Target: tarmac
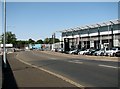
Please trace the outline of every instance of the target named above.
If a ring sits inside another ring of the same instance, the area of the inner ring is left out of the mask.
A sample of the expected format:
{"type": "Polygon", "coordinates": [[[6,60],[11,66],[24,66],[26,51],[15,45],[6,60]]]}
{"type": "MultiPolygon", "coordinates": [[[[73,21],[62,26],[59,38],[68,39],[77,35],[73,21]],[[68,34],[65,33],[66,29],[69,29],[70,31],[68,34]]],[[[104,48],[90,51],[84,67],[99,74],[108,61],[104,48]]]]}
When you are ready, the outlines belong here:
{"type": "Polygon", "coordinates": [[[54,55],[61,56],[63,56],[71,58],[78,58],[91,60],[102,61],[107,61],[120,62],[120,57],[116,57],[104,56],[99,56],[85,55],[81,55],[67,54],[58,52],[50,51],[43,51],[41,52],[54,55]],[[63,55],[61,55],[61,54],[62,54],[63,55]]]}
{"type": "MultiPolygon", "coordinates": [[[[17,59],[16,58],[16,53],[11,53],[7,55],[7,68],[4,68],[3,61],[2,62],[2,89],[37,89],[35,88],[40,89],[82,89],[80,88],[79,88],[57,77],[46,72],[39,69],[23,63],[17,59]]],[[[62,54],[62,56],[66,56],[68,55],[68,57],[77,58],[84,58],[92,60],[96,60],[111,61],[117,61],[120,59],[116,57],[101,57],[100,55],[100,57],[80,55],[74,55],[59,53],[55,52],[47,51],[42,51],[49,54],[59,55],[60,57],[61,55],[62,54]]]]}
{"type": "Polygon", "coordinates": [[[30,89],[37,89],[35,88],[40,89],[81,89],[61,79],[56,77],[56,76],[50,74],[38,69],[31,66],[25,64],[16,59],[16,53],[11,53],[13,54],[8,54],[7,59],[7,69],[6,67],[5,69],[3,64],[2,71],[3,76],[2,81],[3,79],[2,84],[2,89],[27,89],[25,88],[30,89]]]}

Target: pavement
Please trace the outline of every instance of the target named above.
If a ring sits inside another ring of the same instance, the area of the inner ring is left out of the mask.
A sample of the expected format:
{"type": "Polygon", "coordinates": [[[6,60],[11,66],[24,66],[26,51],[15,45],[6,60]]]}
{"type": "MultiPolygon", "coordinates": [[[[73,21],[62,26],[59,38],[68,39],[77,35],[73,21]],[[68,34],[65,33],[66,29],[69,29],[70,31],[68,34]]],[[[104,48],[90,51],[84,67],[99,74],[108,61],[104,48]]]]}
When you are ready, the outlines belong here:
{"type": "MultiPolygon", "coordinates": [[[[1,59],[0,61],[0,89],[2,88],[2,61],[1,59]]],[[[0,60],[1,58],[1,57],[0,55],[0,60]]]]}
{"type": "Polygon", "coordinates": [[[41,89],[47,88],[56,89],[77,89],[79,88],[75,86],[55,76],[45,72],[45,71],[40,70],[31,66],[25,64],[16,59],[16,53],[11,53],[13,54],[8,54],[7,59],[8,60],[7,63],[8,64],[7,68],[3,68],[3,80],[2,89],[22,89],[26,88],[31,89],[31,88],[36,89],[34,88],[41,89]]]}

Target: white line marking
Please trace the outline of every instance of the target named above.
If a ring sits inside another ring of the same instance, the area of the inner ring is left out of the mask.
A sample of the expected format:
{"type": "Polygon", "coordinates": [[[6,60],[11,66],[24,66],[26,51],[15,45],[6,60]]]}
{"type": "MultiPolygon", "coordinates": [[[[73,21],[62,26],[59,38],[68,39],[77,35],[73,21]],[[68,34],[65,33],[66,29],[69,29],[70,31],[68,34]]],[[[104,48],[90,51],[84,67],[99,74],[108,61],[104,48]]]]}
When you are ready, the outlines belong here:
{"type": "Polygon", "coordinates": [[[72,61],[79,62],[79,60],[78,60],[74,60],[72,61]]]}
{"type": "MultiPolygon", "coordinates": [[[[80,89],[84,89],[85,86],[82,85],[71,80],[59,74],[57,74],[48,70],[45,69],[31,64],[22,60],[23,59],[18,58],[17,59],[23,63],[33,67],[41,70],[55,76],[73,85],[80,88],[80,89]]],[[[18,56],[17,54],[16,56],[18,56]]]]}
{"type": "Polygon", "coordinates": [[[56,60],[57,60],[57,58],[51,58],[49,59],[56,60]]]}
{"type": "Polygon", "coordinates": [[[118,67],[106,65],[100,65],[102,64],[98,65],[99,66],[111,68],[116,68],[114,69],[118,68],[118,67]]]}
{"type": "Polygon", "coordinates": [[[83,62],[73,61],[68,61],[68,62],[80,64],[83,64],[83,62]]]}

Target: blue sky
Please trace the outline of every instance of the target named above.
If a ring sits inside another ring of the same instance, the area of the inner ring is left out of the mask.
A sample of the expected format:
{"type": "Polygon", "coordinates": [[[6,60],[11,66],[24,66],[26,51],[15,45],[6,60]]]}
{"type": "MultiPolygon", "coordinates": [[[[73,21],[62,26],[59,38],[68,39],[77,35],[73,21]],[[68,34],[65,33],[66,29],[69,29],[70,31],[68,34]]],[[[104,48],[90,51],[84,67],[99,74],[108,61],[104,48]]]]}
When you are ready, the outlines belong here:
{"type": "MultiPolygon", "coordinates": [[[[83,25],[106,21],[116,19],[118,18],[118,3],[116,2],[7,2],[7,27],[7,31],[11,31],[16,34],[17,38],[20,40],[27,40],[30,38],[35,39],[33,40],[43,39],[47,37],[51,37],[52,33],[56,31],[64,30],[65,29],[83,25]]],[[[59,33],[57,33],[57,34],[59,38],[59,33]]]]}

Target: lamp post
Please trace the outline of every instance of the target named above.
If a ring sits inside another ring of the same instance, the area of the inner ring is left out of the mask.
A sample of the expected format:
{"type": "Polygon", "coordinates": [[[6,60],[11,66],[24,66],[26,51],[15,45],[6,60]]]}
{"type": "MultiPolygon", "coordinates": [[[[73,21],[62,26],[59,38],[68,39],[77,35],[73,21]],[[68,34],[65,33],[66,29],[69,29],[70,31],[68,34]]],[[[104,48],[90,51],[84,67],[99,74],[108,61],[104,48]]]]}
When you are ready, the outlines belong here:
{"type": "Polygon", "coordinates": [[[90,48],[90,31],[91,27],[90,27],[86,25],[86,26],[88,29],[88,38],[87,45],[87,49],[90,48]]]}
{"type": "Polygon", "coordinates": [[[4,31],[3,44],[3,57],[4,67],[6,68],[7,67],[6,56],[6,46],[5,48],[6,44],[6,0],[4,0],[4,31]]]}
{"type": "Polygon", "coordinates": [[[81,39],[81,34],[80,30],[83,30],[79,27],[76,28],[78,28],[78,32],[79,38],[78,36],[79,41],[78,39],[78,46],[79,44],[78,48],[81,49],[81,42],[82,44],[81,39]]]}
{"type": "Polygon", "coordinates": [[[101,44],[102,44],[100,40],[103,40],[101,39],[100,38],[100,29],[101,25],[100,24],[96,24],[98,25],[98,49],[101,49],[101,44]]]}
{"type": "Polygon", "coordinates": [[[113,48],[114,45],[114,43],[115,33],[113,37],[113,27],[114,23],[111,21],[110,20],[111,26],[110,30],[111,28],[111,35],[112,39],[111,43],[112,41],[111,45],[113,48]]]}

